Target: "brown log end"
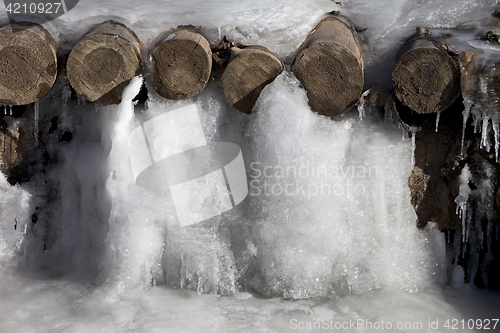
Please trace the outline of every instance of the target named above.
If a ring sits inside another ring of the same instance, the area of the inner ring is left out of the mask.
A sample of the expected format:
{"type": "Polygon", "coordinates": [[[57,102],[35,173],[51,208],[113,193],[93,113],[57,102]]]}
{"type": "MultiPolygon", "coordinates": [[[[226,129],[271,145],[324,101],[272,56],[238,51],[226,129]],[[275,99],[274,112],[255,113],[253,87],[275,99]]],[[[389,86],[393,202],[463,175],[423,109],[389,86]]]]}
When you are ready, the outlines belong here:
{"type": "Polygon", "coordinates": [[[104,22],[91,31],[88,36],[81,40],[70,53],[67,63],[67,73],[69,82],[76,92],[88,100],[104,105],[116,104],[120,103],[123,90],[132,78],[140,74],[142,70],[139,45],[137,38],[133,32],[124,26],[115,22],[104,22]]]}
{"type": "Polygon", "coordinates": [[[49,33],[42,27],[38,25],[29,25],[21,23],[6,26],[0,30],[0,103],[8,105],[23,105],[32,103],[44,97],[51,89],[55,82],[57,74],[57,66],[56,43],[49,33]]]}
{"type": "Polygon", "coordinates": [[[242,49],[234,46],[231,50],[231,58],[222,76],[221,81],[223,90],[228,101],[238,110],[245,113],[250,114],[263,88],[270,83],[283,71],[284,67],[278,56],[267,49],[263,47],[255,46],[250,46],[242,49]]]}
{"type": "Polygon", "coordinates": [[[393,72],[393,80],[396,96],[402,103],[417,113],[434,113],[445,109],[451,105],[458,96],[460,89],[460,68],[458,62],[443,50],[436,48],[416,48],[402,56],[397,63],[393,72]]]}
{"type": "Polygon", "coordinates": [[[212,54],[208,40],[203,36],[196,32],[182,29],[174,32],[165,40],[152,51],[151,55],[155,66],[154,83],[154,87],[158,94],[168,99],[177,100],[185,99],[198,93],[203,89],[209,80],[212,66],[212,54]]]}
{"type": "Polygon", "coordinates": [[[307,91],[309,103],[313,111],[326,116],[336,116],[346,111],[360,99],[364,83],[363,63],[361,51],[357,42],[354,37],[354,31],[338,18],[326,17],[311,32],[299,49],[292,65],[291,70],[307,91]]]}
{"type": "Polygon", "coordinates": [[[330,43],[318,43],[302,51],[296,58],[291,70],[307,91],[310,107],[315,111],[322,115],[329,116],[335,116],[341,114],[357,102],[362,92],[364,80],[363,75],[363,71],[357,59],[352,53],[342,46],[330,43]]]}

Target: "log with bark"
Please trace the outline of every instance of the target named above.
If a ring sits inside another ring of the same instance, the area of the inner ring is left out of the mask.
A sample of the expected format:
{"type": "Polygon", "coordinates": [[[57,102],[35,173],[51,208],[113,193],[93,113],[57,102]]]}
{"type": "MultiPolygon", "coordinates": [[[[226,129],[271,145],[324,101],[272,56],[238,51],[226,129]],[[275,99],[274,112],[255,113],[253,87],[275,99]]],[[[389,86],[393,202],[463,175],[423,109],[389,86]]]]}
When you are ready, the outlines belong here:
{"type": "Polygon", "coordinates": [[[332,17],[327,17],[320,22],[310,33],[299,49],[291,67],[292,71],[306,90],[310,105],[313,111],[326,116],[335,116],[343,113],[356,103],[361,95],[364,83],[364,68],[362,54],[360,47],[354,36],[355,30],[338,18],[332,17]]]}
{"type": "Polygon", "coordinates": [[[154,77],[154,87],[158,94],[166,98],[174,100],[181,100],[192,96],[200,92],[206,85],[210,77],[212,65],[212,54],[209,41],[202,35],[193,29],[185,27],[177,29],[171,33],[152,51],[151,56],[155,66],[154,77]]]}
{"type": "Polygon", "coordinates": [[[123,90],[134,76],[140,75],[142,71],[139,42],[136,35],[124,25],[114,21],[107,21],[95,27],[72,49],[67,61],[67,73],[69,82],[76,92],[89,101],[105,105],[120,103],[123,90]]]}
{"type": "Polygon", "coordinates": [[[0,31],[0,103],[8,105],[24,105],[32,103],[44,97],[51,89],[56,79],[57,71],[56,43],[48,31],[41,26],[31,23],[24,22],[20,23],[14,23],[3,27],[0,31]]]}
{"type": "Polygon", "coordinates": [[[396,96],[405,106],[418,113],[432,113],[444,110],[450,106],[458,96],[460,91],[460,67],[458,59],[458,54],[442,41],[433,38],[427,29],[418,27],[416,33],[403,44],[396,57],[396,64],[394,68],[392,77],[396,96]]]}
{"type": "MultiPolygon", "coordinates": [[[[220,80],[224,92],[227,99],[231,105],[240,111],[245,113],[250,114],[263,88],[270,83],[283,71],[284,67],[281,61],[277,55],[264,47],[258,46],[237,46],[232,43],[228,43],[229,57],[224,64],[224,71],[220,80]]],[[[216,63],[220,58],[216,58],[216,63]]]]}

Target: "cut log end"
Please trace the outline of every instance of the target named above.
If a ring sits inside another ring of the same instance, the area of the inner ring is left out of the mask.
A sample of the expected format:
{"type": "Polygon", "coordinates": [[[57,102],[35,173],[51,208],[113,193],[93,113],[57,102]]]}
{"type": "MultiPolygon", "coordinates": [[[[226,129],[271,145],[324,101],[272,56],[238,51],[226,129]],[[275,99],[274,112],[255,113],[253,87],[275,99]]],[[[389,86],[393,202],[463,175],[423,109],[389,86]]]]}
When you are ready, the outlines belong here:
{"type": "Polygon", "coordinates": [[[107,22],[98,26],[86,37],[77,44],[69,55],[67,63],[67,70],[68,80],[77,93],[90,101],[105,105],[120,103],[123,90],[132,78],[140,74],[142,70],[140,56],[139,44],[134,34],[126,27],[115,23],[107,22]]]}
{"type": "Polygon", "coordinates": [[[243,49],[235,47],[231,50],[232,58],[225,69],[221,80],[223,90],[228,101],[238,110],[245,113],[250,114],[261,92],[265,86],[273,81],[283,71],[284,67],[282,63],[276,55],[263,47],[251,46],[243,49]]]}
{"type": "Polygon", "coordinates": [[[460,89],[460,70],[458,62],[444,51],[437,48],[417,48],[403,55],[399,60],[393,72],[393,81],[397,98],[405,105],[417,113],[434,113],[445,109],[451,105],[458,96],[460,89]]]}
{"type": "Polygon", "coordinates": [[[337,18],[327,17],[320,22],[310,33],[299,49],[292,65],[291,70],[307,91],[310,106],[312,110],[322,115],[331,117],[339,115],[346,111],[358,101],[361,95],[364,83],[363,62],[361,50],[355,38],[353,29],[337,18]]]}
{"type": "Polygon", "coordinates": [[[32,103],[44,97],[52,88],[56,80],[57,72],[56,42],[43,27],[36,25],[28,26],[20,24],[14,24],[3,28],[0,32],[0,103],[8,105],[23,105],[32,103]]]}
{"type": "Polygon", "coordinates": [[[329,43],[318,43],[304,50],[298,54],[291,69],[294,74],[306,89],[310,105],[312,109],[322,115],[329,116],[335,116],[342,113],[357,102],[362,92],[364,79],[363,76],[363,71],[357,58],[347,49],[337,44],[329,43]]]}
{"type": "Polygon", "coordinates": [[[212,54],[208,40],[200,34],[190,30],[178,30],[170,35],[166,40],[159,45],[153,50],[151,55],[155,65],[154,87],[158,94],[168,99],[177,100],[185,99],[198,93],[204,88],[210,77],[212,62],[212,54]]]}

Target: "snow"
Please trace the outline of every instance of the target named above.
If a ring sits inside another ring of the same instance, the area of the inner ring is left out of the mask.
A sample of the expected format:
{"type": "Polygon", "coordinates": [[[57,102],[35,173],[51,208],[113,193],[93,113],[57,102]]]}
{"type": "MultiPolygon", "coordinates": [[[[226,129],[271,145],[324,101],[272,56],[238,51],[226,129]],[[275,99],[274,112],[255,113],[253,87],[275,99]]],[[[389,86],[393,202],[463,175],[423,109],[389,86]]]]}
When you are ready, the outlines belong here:
{"type": "MultiPolygon", "coordinates": [[[[97,108],[91,103],[71,100],[65,77],[37,107],[29,106],[25,119],[38,119],[32,127],[41,129],[40,141],[52,161],[27,184],[11,186],[0,176],[0,301],[2,330],[10,332],[40,331],[101,332],[119,331],[198,332],[202,331],[285,332],[302,323],[364,319],[373,322],[423,322],[423,331],[431,331],[428,322],[438,320],[442,330],[447,319],[494,318],[500,302],[497,294],[486,294],[465,283],[465,272],[456,265],[448,277],[444,236],[432,222],[423,230],[417,229],[407,181],[413,164],[414,142],[405,137],[391,120],[367,103],[357,113],[352,111],[336,121],[311,112],[305,92],[288,69],[262,91],[253,115],[240,114],[227,103],[220,88],[211,82],[201,94],[184,101],[166,101],[149,89],[149,101],[143,106],[133,105],[132,98],[139,91],[143,78],[135,78],[126,89],[121,105],[97,108]],[[230,142],[240,146],[247,173],[250,194],[241,204],[227,212],[197,224],[181,227],[172,194],[159,178],[151,177],[149,183],[158,183],[159,188],[141,187],[136,183],[130,157],[137,153],[129,143],[131,130],[166,113],[193,105],[207,144],[230,142]],[[58,129],[51,134],[46,131],[57,115],[58,129]],[[69,143],[58,139],[67,130],[74,137],[69,143]]],[[[389,85],[393,57],[402,39],[412,33],[417,25],[444,30],[459,24],[482,21],[488,14],[495,1],[439,0],[411,1],[343,1],[342,7],[329,0],[291,1],[153,1],[141,3],[110,1],[81,1],[73,11],[44,25],[54,35],[63,51],[68,51],[95,24],[111,18],[127,24],[140,37],[145,55],[178,24],[197,24],[215,47],[224,36],[238,43],[262,45],[277,53],[289,66],[299,45],[325,12],[340,9],[358,28],[369,28],[360,35],[366,55],[366,89],[376,82],[389,85]]],[[[475,195],[489,201],[491,174],[487,174],[475,195]]],[[[467,204],[469,175],[464,171],[458,206],[467,204]]],[[[22,125],[6,116],[12,129],[22,125]]],[[[150,69],[146,63],[144,81],[149,82],[150,69]]],[[[43,169],[42,161],[34,165],[35,170],[43,169]]],[[[360,327],[352,331],[375,331],[360,327]]]]}

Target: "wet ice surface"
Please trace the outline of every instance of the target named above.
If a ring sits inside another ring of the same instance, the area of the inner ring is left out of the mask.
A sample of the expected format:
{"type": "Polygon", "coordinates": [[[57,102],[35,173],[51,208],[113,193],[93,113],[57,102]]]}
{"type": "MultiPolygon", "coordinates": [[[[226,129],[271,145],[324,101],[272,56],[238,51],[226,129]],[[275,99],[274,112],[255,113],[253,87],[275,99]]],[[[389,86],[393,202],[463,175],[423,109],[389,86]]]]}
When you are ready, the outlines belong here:
{"type": "MultiPolygon", "coordinates": [[[[137,288],[120,294],[108,287],[96,287],[88,283],[86,276],[69,276],[59,279],[45,275],[11,274],[3,275],[0,290],[2,315],[0,322],[2,329],[9,332],[191,332],[285,332],[296,331],[305,332],[320,331],[343,332],[374,332],[386,330],[367,329],[367,325],[393,324],[395,328],[398,324],[413,328],[392,330],[396,332],[425,332],[448,331],[444,326],[447,320],[498,318],[499,299],[497,294],[477,292],[468,295],[459,293],[449,287],[445,289],[433,288],[421,293],[413,294],[397,290],[378,290],[355,296],[350,296],[334,300],[303,300],[291,302],[277,298],[261,299],[241,294],[223,297],[212,295],[198,295],[193,291],[174,289],[158,286],[146,291],[137,288]],[[323,325],[323,330],[299,329],[315,323],[323,325]],[[351,325],[352,321],[360,325],[355,328],[335,329],[335,325],[351,325]],[[435,323],[437,319],[440,330],[429,329],[429,322],[435,323]]],[[[461,332],[475,332],[466,328],[457,330],[461,332]]]]}
{"type": "MultiPolygon", "coordinates": [[[[42,133],[39,138],[53,162],[48,165],[46,175],[38,174],[24,186],[11,186],[0,178],[2,210],[0,224],[0,327],[7,332],[44,331],[241,332],[285,332],[313,322],[359,320],[422,323],[422,331],[429,331],[429,321],[439,320],[440,330],[448,319],[494,318],[500,305],[498,294],[486,294],[463,282],[463,271],[455,270],[447,277],[444,237],[431,223],[425,230],[417,230],[407,182],[412,165],[412,141],[373,108],[364,108],[362,121],[354,111],[335,121],[310,112],[305,93],[291,73],[286,72],[264,90],[252,116],[241,114],[227,104],[220,88],[210,83],[202,93],[182,102],[164,101],[151,92],[145,112],[137,108],[133,119],[129,100],[118,106],[95,108],[93,104],[68,100],[68,88],[63,82],[35,108],[27,111],[42,133]],[[207,142],[226,141],[238,144],[243,152],[251,194],[241,205],[226,214],[196,225],[180,228],[169,192],[160,193],[135,185],[129,163],[128,130],[146,119],[188,104],[195,105],[207,142]],[[58,116],[58,129],[50,135],[46,132],[54,116],[58,116]],[[58,138],[66,131],[72,132],[73,140],[61,143],[58,138]],[[460,291],[443,286],[447,281],[460,291]]],[[[127,23],[145,43],[145,49],[165,31],[179,24],[199,24],[214,45],[225,35],[237,42],[267,46],[289,62],[300,43],[325,12],[340,9],[331,1],[192,1],[138,4],[124,1],[84,2],[68,14],[45,25],[68,50],[94,24],[110,17],[127,23]]],[[[360,28],[366,28],[367,81],[387,80],[396,45],[418,25],[445,28],[486,17],[494,1],[345,1],[342,11],[360,28]]],[[[16,127],[16,121],[7,116],[10,126],[16,127]]],[[[377,331],[358,327],[355,331],[377,331]]]]}

